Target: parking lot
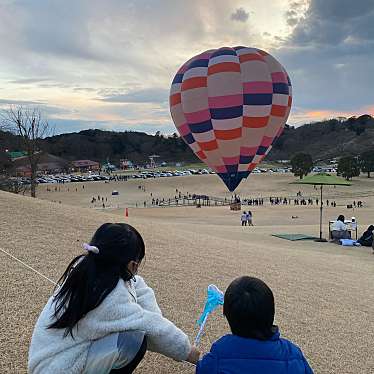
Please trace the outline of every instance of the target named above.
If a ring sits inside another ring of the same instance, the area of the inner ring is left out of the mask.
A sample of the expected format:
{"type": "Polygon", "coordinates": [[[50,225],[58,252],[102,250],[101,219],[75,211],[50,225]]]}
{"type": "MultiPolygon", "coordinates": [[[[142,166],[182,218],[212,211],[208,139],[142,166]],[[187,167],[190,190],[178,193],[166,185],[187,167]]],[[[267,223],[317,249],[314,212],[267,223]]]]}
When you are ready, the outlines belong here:
{"type": "MultiPolygon", "coordinates": [[[[71,182],[81,182],[104,181],[118,180],[139,179],[174,177],[178,177],[196,175],[217,174],[212,170],[208,168],[204,169],[166,170],[152,169],[147,169],[142,171],[136,170],[132,170],[122,171],[124,170],[113,171],[109,174],[98,173],[65,174],[47,175],[39,176],[37,179],[37,183],[41,184],[48,183],[50,184],[59,183],[63,184],[71,182]]],[[[274,167],[272,168],[256,168],[251,172],[253,174],[270,173],[268,174],[277,173],[291,173],[291,167],[274,167]]],[[[311,172],[330,172],[335,173],[337,169],[315,166],[311,172]]],[[[24,177],[19,177],[18,180],[23,184],[30,184],[30,178],[24,177]]]]}

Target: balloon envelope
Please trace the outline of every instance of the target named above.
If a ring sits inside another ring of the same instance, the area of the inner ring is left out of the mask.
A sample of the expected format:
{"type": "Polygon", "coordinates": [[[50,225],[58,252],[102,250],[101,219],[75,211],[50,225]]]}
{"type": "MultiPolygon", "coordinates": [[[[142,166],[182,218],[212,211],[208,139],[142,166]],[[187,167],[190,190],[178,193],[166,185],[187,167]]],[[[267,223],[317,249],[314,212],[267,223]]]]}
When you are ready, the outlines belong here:
{"type": "Polygon", "coordinates": [[[205,51],[186,62],[178,71],[172,83],[170,93],[170,109],[173,120],[180,135],[198,157],[219,175],[230,191],[234,191],[242,179],[247,177],[256,166],[269,152],[272,146],[281,134],[289,114],[292,100],[291,83],[286,71],[276,59],[264,51],[255,48],[241,47],[224,47],[214,50],[205,51]]]}

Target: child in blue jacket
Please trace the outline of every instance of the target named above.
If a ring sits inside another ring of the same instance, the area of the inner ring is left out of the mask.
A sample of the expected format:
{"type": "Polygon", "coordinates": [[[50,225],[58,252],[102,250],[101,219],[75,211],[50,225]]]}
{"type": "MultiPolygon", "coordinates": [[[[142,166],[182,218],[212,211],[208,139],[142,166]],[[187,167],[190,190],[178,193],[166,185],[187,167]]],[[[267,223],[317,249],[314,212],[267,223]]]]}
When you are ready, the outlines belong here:
{"type": "Polygon", "coordinates": [[[229,286],[225,293],[223,311],[233,333],[222,337],[212,345],[211,350],[197,363],[196,374],[216,374],[220,373],[231,374],[314,374],[301,351],[296,345],[289,341],[280,337],[279,329],[273,325],[275,310],[273,293],[267,285],[260,279],[244,276],[234,280],[229,286]]]}

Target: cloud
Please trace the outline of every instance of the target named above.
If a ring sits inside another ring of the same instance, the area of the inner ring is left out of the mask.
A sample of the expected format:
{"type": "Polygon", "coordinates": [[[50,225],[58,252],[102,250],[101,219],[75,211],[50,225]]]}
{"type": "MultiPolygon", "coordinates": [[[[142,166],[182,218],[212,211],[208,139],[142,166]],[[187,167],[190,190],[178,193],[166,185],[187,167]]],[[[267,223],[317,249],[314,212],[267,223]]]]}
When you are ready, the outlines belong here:
{"type": "Polygon", "coordinates": [[[362,0],[356,3],[348,0],[311,0],[309,7],[305,14],[305,18],[299,24],[293,32],[291,40],[297,45],[306,45],[310,43],[314,45],[334,45],[342,43],[348,38],[361,42],[366,41],[373,41],[374,35],[374,25],[373,21],[374,15],[374,4],[372,0],[362,0]]]}
{"type": "Polygon", "coordinates": [[[104,98],[98,99],[105,102],[118,103],[163,103],[168,101],[169,94],[169,90],[161,88],[148,88],[150,89],[133,90],[123,94],[116,94],[104,97],[104,98]]]}
{"type": "Polygon", "coordinates": [[[7,52],[0,55],[1,71],[0,79],[2,104],[9,102],[43,106],[49,118],[64,121],[68,132],[68,121],[76,121],[74,126],[115,126],[137,129],[139,125],[149,129],[153,126],[173,129],[167,102],[170,83],[178,68],[191,57],[205,50],[225,46],[243,45],[259,47],[268,51],[285,66],[293,83],[295,108],[289,121],[297,120],[297,113],[322,113],[355,112],[361,108],[373,106],[374,66],[374,30],[373,1],[361,0],[356,3],[345,0],[275,0],[265,9],[263,0],[251,0],[251,12],[243,8],[243,0],[192,0],[185,2],[170,0],[108,0],[104,2],[99,0],[48,0],[13,0],[0,3],[0,49],[7,52]]]}
{"type": "Polygon", "coordinates": [[[48,81],[50,80],[47,78],[24,78],[22,79],[18,79],[9,81],[9,83],[16,84],[31,84],[48,81]]]}
{"type": "Polygon", "coordinates": [[[27,105],[25,106],[32,105],[39,105],[44,104],[43,102],[39,101],[34,101],[20,100],[4,99],[0,99],[0,104],[1,106],[8,105],[27,105]]]}
{"type": "Polygon", "coordinates": [[[273,39],[277,41],[278,42],[283,43],[287,40],[285,38],[277,35],[274,35],[273,39]]]}
{"type": "Polygon", "coordinates": [[[297,108],[297,107],[293,109],[293,125],[301,125],[307,123],[320,121],[333,118],[337,118],[341,117],[348,118],[353,116],[357,117],[364,114],[374,115],[374,106],[372,107],[361,107],[354,111],[349,111],[330,109],[326,109],[320,110],[304,108],[297,108]]]}
{"type": "Polygon", "coordinates": [[[285,12],[285,16],[287,25],[293,28],[293,27],[297,25],[304,15],[307,10],[309,5],[308,0],[302,0],[298,1],[291,1],[289,4],[289,9],[285,12]]]}
{"type": "Polygon", "coordinates": [[[291,9],[298,10],[302,10],[305,6],[306,1],[304,0],[305,1],[301,0],[303,1],[291,1],[289,5],[291,9]]]}
{"type": "MultiPolygon", "coordinates": [[[[14,81],[26,74],[47,77],[58,83],[93,88],[107,87],[112,85],[119,89],[130,88],[143,81],[142,88],[153,86],[168,85],[179,66],[193,55],[205,50],[225,45],[256,44],[261,44],[261,37],[256,34],[254,27],[249,30],[244,22],[238,22],[233,27],[230,17],[229,7],[236,7],[241,0],[232,0],[229,6],[225,1],[193,0],[182,3],[171,0],[130,1],[109,0],[105,2],[97,0],[66,1],[51,0],[46,3],[44,0],[15,0],[5,5],[0,5],[2,20],[0,24],[0,47],[8,52],[1,55],[2,69],[15,76],[14,81]]],[[[236,13],[241,20],[247,13],[238,6],[236,13]]]]}
{"type": "MultiPolygon", "coordinates": [[[[372,88],[374,84],[374,21],[374,2],[365,0],[360,1],[359,5],[347,0],[311,0],[303,15],[299,15],[299,21],[290,34],[284,41],[281,47],[274,51],[274,55],[278,58],[287,69],[293,84],[294,106],[303,109],[305,117],[312,117],[317,113],[336,115],[350,113],[359,114],[359,110],[363,110],[374,103],[374,94],[372,88]]],[[[292,111],[290,122],[297,121],[296,111],[292,111]]],[[[295,16],[291,9],[286,15],[295,16]]]]}
{"type": "Polygon", "coordinates": [[[290,26],[295,26],[299,21],[298,12],[294,11],[296,10],[290,9],[292,10],[288,10],[286,13],[287,24],[290,26]]]}
{"type": "Polygon", "coordinates": [[[100,53],[95,47],[90,37],[90,24],[86,22],[82,22],[81,16],[85,11],[86,1],[68,1],[60,5],[58,0],[53,0],[46,2],[42,0],[33,0],[32,2],[25,0],[16,0],[6,7],[5,20],[7,26],[10,26],[16,37],[20,37],[16,46],[20,46],[33,54],[46,54],[52,56],[64,56],[77,59],[103,59],[104,55],[100,53]],[[13,17],[17,18],[16,25],[9,25],[13,17]]]}
{"type": "Polygon", "coordinates": [[[74,87],[73,90],[77,92],[96,92],[97,90],[97,89],[90,87],[74,87]]]}
{"type": "Polygon", "coordinates": [[[240,7],[242,8],[235,9],[237,10],[235,12],[231,14],[231,19],[235,21],[244,22],[245,22],[248,20],[249,16],[249,12],[246,12],[244,8],[240,7]]]}

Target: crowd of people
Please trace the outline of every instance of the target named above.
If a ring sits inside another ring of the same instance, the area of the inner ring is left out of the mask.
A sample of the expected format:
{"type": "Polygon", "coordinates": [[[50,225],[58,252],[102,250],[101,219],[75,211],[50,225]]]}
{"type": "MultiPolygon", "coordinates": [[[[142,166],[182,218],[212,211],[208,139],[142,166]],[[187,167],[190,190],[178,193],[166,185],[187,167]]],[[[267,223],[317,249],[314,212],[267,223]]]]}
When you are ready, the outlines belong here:
{"type": "Polygon", "coordinates": [[[103,204],[101,205],[103,209],[105,209],[107,205],[108,199],[107,197],[103,198],[105,197],[98,195],[97,197],[93,196],[91,200],[91,204],[97,204],[95,203],[103,204]]]}
{"type": "Polygon", "coordinates": [[[264,199],[262,198],[245,198],[242,200],[242,204],[250,206],[260,206],[264,205],[264,199]]]}
{"type": "Polygon", "coordinates": [[[362,208],[363,206],[363,202],[361,201],[353,201],[353,204],[352,204],[354,208],[362,208]]]}
{"type": "MultiPolygon", "coordinates": [[[[289,197],[276,197],[270,196],[268,199],[270,205],[273,206],[291,205],[298,206],[312,206],[314,205],[319,206],[320,202],[320,198],[311,198],[297,197],[293,198],[289,197]]],[[[241,200],[242,205],[255,206],[260,206],[264,205],[264,198],[245,198],[241,200]]],[[[362,208],[364,205],[363,201],[353,201],[352,203],[348,203],[346,207],[358,208],[362,208]]],[[[324,202],[326,207],[337,207],[337,201],[333,200],[326,199],[324,202]]]]}
{"type": "Polygon", "coordinates": [[[126,181],[130,178],[129,177],[128,175],[119,175],[115,174],[117,175],[111,175],[109,176],[109,180],[114,181],[126,181]]]}
{"type": "MultiPolygon", "coordinates": [[[[304,197],[300,191],[296,195],[296,197],[276,196],[271,196],[267,198],[261,197],[247,197],[241,198],[238,194],[233,195],[229,198],[222,198],[222,203],[228,204],[231,203],[241,203],[241,205],[254,206],[264,206],[266,199],[271,206],[288,206],[292,205],[297,206],[319,206],[320,202],[320,198],[304,197]]],[[[215,201],[219,199],[215,198],[212,198],[208,196],[187,192],[183,192],[176,187],[174,196],[166,197],[154,197],[151,191],[148,198],[135,203],[135,207],[155,207],[171,205],[189,205],[188,201],[205,198],[204,199],[215,201]]],[[[98,198],[94,197],[90,201],[93,206],[100,202],[100,207],[105,208],[109,206],[107,197],[104,201],[98,198]]],[[[364,208],[364,202],[360,200],[355,200],[350,203],[346,203],[347,208],[364,208]]],[[[336,200],[326,199],[324,202],[324,206],[329,207],[337,207],[337,203],[336,200]]],[[[111,175],[110,178],[115,181],[119,181],[126,180],[127,176],[121,175],[111,175]]],[[[64,192],[60,186],[48,187],[46,189],[46,191],[51,192],[64,192]]],[[[79,189],[86,189],[84,184],[80,186],[71,187],[72,191],[78,192],[79,189]]],[[[139,184],[137,187],[139,191],[146,193],[147,192],[145,186],[139,184]]],[[[67,187],[66,191],[70,193],[70,187],[67,187]]]]}
{"type": "MultiPolygon", "coordinates": [[[[288,197],[269,197],[269,201],[270,205],[292,205],[296,206],[300,205],[305,206],[313,206],[314,204],[318,206],[320,203],[320,199],[316,198],[315,199],[311,198],[306,198],[298,196],[294,198],[288,197]]],[[[327,199],[326,202],[326,206],[336,207],[337,205],[335,200],[333,201],[327,199]]]]}

